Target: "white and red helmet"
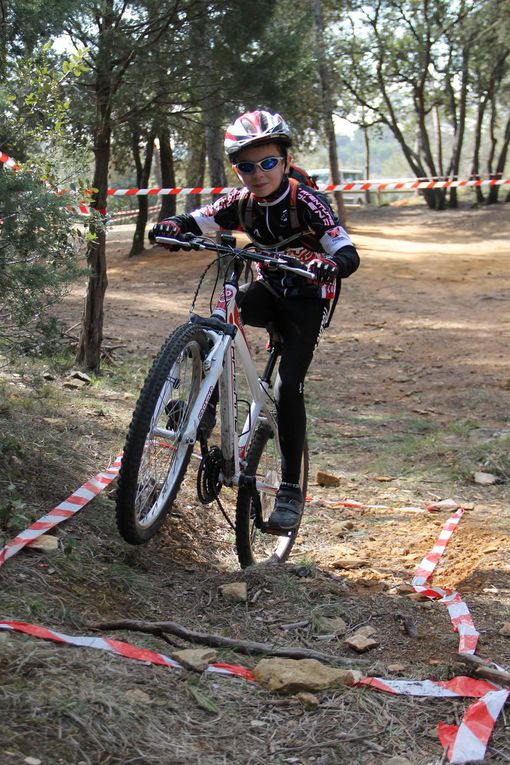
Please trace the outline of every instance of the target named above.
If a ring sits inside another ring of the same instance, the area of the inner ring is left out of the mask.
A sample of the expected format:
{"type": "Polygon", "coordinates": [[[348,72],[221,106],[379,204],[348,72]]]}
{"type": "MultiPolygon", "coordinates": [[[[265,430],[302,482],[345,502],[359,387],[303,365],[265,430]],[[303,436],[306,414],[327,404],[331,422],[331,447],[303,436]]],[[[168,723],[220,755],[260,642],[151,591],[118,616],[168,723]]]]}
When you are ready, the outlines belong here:
{"type": "Polygon", "coordinates": [[[262,110],[257,110],[252,112],[247,112],[236,119],[226,130],[224,144],[227,156],[232,157],[244,148],[258,143],[274,141],[283,143],[288,146],[292,144],[292,138],[290,128],[280,114],[262,110]]]}

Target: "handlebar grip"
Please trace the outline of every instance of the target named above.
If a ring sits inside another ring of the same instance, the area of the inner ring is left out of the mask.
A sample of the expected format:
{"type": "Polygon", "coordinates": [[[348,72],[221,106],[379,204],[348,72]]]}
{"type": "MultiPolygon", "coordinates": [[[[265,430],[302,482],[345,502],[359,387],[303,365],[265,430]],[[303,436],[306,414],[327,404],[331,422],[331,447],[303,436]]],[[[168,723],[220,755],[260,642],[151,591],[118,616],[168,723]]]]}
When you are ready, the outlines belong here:
{"type": "Polygon", "coordinates": [[[189,250],[193,249],[192,244],[181,239],[174,237],[156,236],[154,239],[157,243],[169,245],[178,246],[182,249],[189,250]]]}

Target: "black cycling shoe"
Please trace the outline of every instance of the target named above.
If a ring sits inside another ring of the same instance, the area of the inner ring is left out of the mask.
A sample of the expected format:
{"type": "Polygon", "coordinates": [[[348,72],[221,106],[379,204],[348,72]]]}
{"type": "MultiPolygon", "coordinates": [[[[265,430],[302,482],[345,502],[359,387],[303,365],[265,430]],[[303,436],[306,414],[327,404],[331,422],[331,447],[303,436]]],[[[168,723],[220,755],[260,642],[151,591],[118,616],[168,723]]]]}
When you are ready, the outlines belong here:
{"type": "Polygon", "coordinates": [[[304,506],[304,500],[302,491],[300,487],[292,484],[282,483],[276,495],[275,507],[268,520],[267,525],[269,530],[284,532],[288,532],[294,530],[299,524],[304,506]]]}

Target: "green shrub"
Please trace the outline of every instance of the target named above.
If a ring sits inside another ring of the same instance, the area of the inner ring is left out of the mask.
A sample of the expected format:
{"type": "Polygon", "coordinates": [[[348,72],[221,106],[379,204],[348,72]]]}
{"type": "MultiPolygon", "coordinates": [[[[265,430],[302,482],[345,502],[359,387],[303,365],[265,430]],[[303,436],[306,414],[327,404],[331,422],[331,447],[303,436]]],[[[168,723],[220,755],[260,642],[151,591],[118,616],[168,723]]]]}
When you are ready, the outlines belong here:
{"type": "Polygon", "coordinates": [[[22,348],[41,343],[42,339],[50,337],[55,330],[55,321],[48,313],[49,306],[60,300],[72,281],[79,275],[80,269],[78,257],[83,239],[76,222],[76,214],[71,196],[58,195],[32,174],[0,170],[0,291],[2,298],[0,308],[0,346],[22,348]]]}

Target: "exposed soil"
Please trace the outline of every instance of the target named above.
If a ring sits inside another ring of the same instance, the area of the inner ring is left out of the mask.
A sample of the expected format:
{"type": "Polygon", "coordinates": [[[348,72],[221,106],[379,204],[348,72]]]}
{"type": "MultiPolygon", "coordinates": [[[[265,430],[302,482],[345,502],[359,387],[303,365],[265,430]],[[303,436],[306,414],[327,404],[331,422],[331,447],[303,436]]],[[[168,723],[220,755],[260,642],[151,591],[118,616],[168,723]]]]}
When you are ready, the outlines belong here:
{"type": "MultiPolygon", "coordinates": [[[[468,671],[457,656],[458,642],[444,607],[399,592],[435,543],[449,512],[425,510],[431,504],[450,497],[467,509],[433,577],[433,584],[458,590],[465,599],[481,636],[478,654],[510,667],[510,638],[498,634],[503,623],[510,622],[509,445],[510,377],[508,350],[510,330],[510,210],[509,206],[433,213],[420,206],[359,210],[350,214],[349,229],[362,257],[362,268],[345,283],[333,323],[320,344],[306,383],[312,463],[308,505],[291,564],[280,569],[238,571],[230,534],[217,510],[199,507],[192,488],[186,486],[162,532],[144,548],[130,548],[117,538],[110,499],[100,497],[79,517],[58,529],[62,550],[57,557],[24,551],[0,570],[5,586],[2,615],[78,634],[91,634],[90,623],[112,618],[173,619],[191,628],[240,638],[306,646],[355,658],[341,637],[320,640],[315,628],[319,615],[343,616],[351,632],[363,623],[374,625],[379,646],[363,656],[373,662],[362,670],[384,677],[445,679],[468,671]],[[230,605],[219,596],[218,584],[245,579],[250,596],[247,605],[230,605]],[[323,488],[314,481],[319,468],[340,478],[338,488],[323,488]],[[496,474],[498,483],[486,487],[473,482],[476,470],[496,474]],[[381,508],[347,508],[346,499],[381,508]],[[282,625],[302,621],[308,625],[287,631],[282,625]]],[[[83,653],[0,633],[4,654],[6,716],[17,721],[0,727],[0,745],[6,763],[21,763],[26,755],[39,756],[43,763],[305,763],[382,763],[398,753],[417,765],[440,763],[443,753],[436,734],[437,721],[458,722],[468,702],[390,697],[358,689],[324,693],[316,711],[226,678],[193,680],[182,673],[141,665],[89,651],[83,653]],[[199,707],[189,685],[196,683],[218,708],[216,715],[199,707]],[[66,685],[72,674],[81,680],[75,697],[66,685]],[[141,689],[149,698],[137,704],[131,690],[141,689]],[[28,730],[35,731],[38,745],[25,741],[28,730]]],[[[136,360],[140,369],[135,385],[107,375],[100,388],[59,392],[60,400],[24,413],[25,422],[52,431],[38,436],[39,452],[31,446],[26,501],[47,511],[119,451],[133,405],[133,392],[166,335],[186,318],[197,280],[211,255],[171,253],[155,247],[134,259],[126,258],[133,226],[120,225],[109,236],[109,284],[106,301],[105,334],[117,362],[136,360]],[[59,441],[64,442],[67,457],[40,457],[59,441]]],[[[492,736],[487,758],[494,763],[510,762],[503,717],[492,736]]],[[[71,327],[80,317],[83,285],[78,285],[57,312],[71,327]]],[[[169,654],[171,647],[157,639],[124,633],[119,637],[169,654]]],[[[222,652],[221,658],[252,667],[256,660],[222,652]]],[[[254,353],[263,359],[262,335],[252,333],[254,353]]],[[[208,295],[205,289],[197,310],[207,312],[208,295]]]]}

